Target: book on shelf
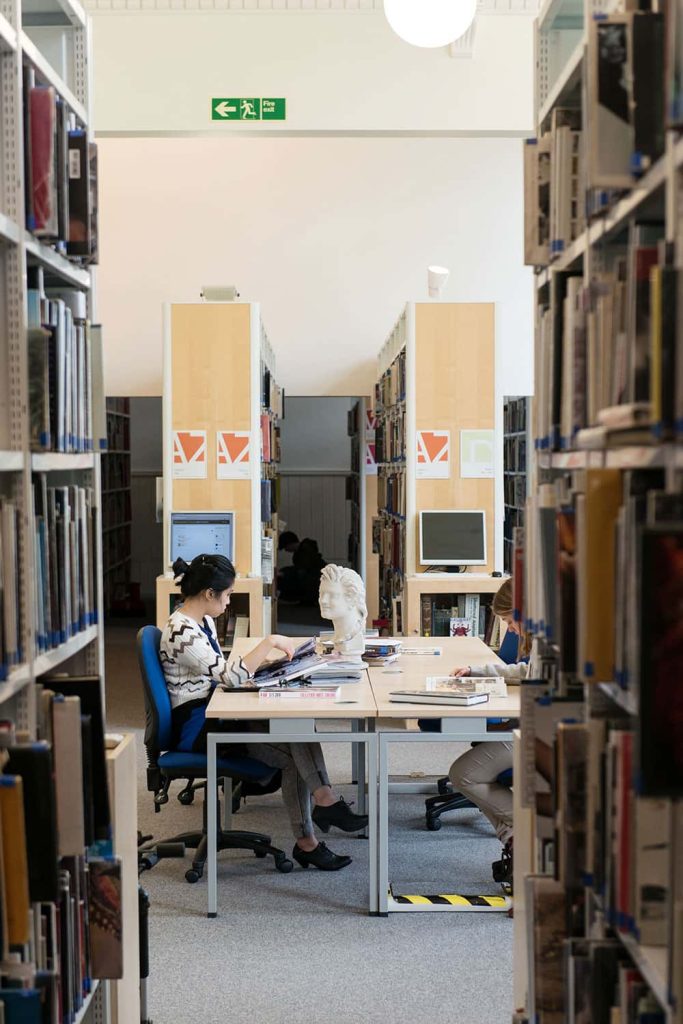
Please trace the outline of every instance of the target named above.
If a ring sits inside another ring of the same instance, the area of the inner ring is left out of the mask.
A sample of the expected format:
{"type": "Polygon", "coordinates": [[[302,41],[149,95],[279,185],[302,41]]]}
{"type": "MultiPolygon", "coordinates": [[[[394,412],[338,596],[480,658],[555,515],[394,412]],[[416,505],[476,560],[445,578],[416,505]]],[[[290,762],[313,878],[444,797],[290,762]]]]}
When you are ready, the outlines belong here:
{"type": "Polygon", "coordinates": [[[22,603],[20,597],[21,576],[23,569],[20,559],[20,551],[18,535],[20,521],[18,508],[13,502],[0,496],[0,685],[7,677],[11,668],[22,662],[24,654],[22,646],[22,603]]]}
{"type": "Polygon", "coordinates": [[[95,539],[96,535],[96,512],[93,489],[79,486],[47,486],[47,474],[35,474],[33,492],[35,549],[37,554],[36,637],[39,649],[44,650],[59,645],[97,621],[96,596],[97,592],[95,539]]]}

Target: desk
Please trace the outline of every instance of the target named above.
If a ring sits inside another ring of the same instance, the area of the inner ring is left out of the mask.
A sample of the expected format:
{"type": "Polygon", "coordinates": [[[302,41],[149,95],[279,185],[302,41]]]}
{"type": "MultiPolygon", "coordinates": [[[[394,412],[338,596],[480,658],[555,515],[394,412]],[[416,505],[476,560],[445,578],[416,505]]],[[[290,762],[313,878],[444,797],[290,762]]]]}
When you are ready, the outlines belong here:
{"type": "MultiPolygon", "coordinates": [[[[509,689],[507,698],[492,698],[486,705],[453,707],[390,702],[389,693],[394,690],[423,688],[426,676],[447,675],[452,668],[463,665],[477,666],[499,661],[483,642],[475,638],[405,638],[405,647],[442,647],[442,655],[404,655],[386,668],[370,667],[369,674],[379,719],[433,718],[442,719],[442,733],[424,733],[392,728],[391,722],[383,724],[378,734],[379,776],[378,811],[378,913],[385,916],[390,910],[436,910],[435,905],[396,904],[389,895],[388,860],[388,802],[389,798],[388,749],[389,742],[413,742],[512,741],[512,732],[487,733],[487,719],[519,716],[519,697],[515,689],[509,689]],[[398,667],[402,672],[390,671],[398,667]]],[[[511,902],[507,898],[501,896],[494,906],[477,906],[477,910],[507,910],[511,902]]],[[[445,906],[441,909],[474,909],[467,906],[445,906]]]]}
{"type": "MultiPolygon", "coordinates": [[[[208,917],[215,917],[217,913],[217,830],[216,801],[209,796],[216,792],[217,781],[216,774],[217,746],[224,743],[265,742],[342,742],[365,745],[368,753],[368,796],[369,914],[377,913],[377,736],[375,731],[365,731],[365,723],[376,718],[377,708],[366,670],[360,681],[341,685],[341,701],[354,701],[348,704],[313,700],[271,703],[260,701],[257,693],[243,693],[215,690],[206,712],[207,719],[247,719],[264,721],[264,730],[255,734],[209,732],[207,739],[208,917]],[[341,731],[316,731],[316,720],[343,720],[347,726],[341,731]]],[[[232,653],[233,658],[247,653],[259,642],[259,638],[236,640],[232,653]]],[[[364,780],[359,772],[359,789],[364,790],[364,780]]],[[[359,811],[363,805],[359,799],[359,811]]]]}

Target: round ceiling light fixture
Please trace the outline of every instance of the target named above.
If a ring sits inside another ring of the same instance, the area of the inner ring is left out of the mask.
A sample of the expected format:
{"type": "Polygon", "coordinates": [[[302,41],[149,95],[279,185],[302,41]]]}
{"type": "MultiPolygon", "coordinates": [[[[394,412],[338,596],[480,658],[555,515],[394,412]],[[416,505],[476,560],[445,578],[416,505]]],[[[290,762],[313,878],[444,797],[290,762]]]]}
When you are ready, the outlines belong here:
{"type": "Polygon", "coordinates": [[[431,48],[446,46],[464,35],[473,22],[476,12],[477,0],[384,0],[384,9],[386,18],[394,32],[405,41],[418,47],[431,48]]]}
{"type": "Polygon", "coordinates": [[[436,47],[449,45],[465,34],[473,22],[476,12],[477,0],[384,0],[384,11],[387,21],[397,36],[414,46],[436,47]]]}

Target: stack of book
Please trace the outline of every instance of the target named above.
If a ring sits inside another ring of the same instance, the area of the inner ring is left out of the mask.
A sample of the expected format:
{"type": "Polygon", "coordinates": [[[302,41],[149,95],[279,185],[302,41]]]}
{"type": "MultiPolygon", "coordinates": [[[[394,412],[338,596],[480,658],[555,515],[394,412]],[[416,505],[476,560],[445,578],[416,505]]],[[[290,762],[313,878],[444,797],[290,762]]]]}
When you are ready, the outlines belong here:
{"type": "Polygon", "coordinates": [[[3,497],[0,502],[0,683],[6,679],[12,668],[23,661],[21,607],[20,592],[22,573],[18,535],[20,521],[17,507],[12,501],[3,497]]]}
{"type": "Polygon", "coordinates": [[[39,740],[29,744],[19,743],[11,730],[3,731],[4,765],[0,781],[0,893],[3,910],[1,935],[0,1000],[7,1021],[48,1021],[52,1024],[65,1024],[77,1015],[97,979],[122,977],[121,861],[111,855],[111,823],[108,797],[100,681],[97,677],[44,677],[38,695],[39,740]]]}
{"type": "Polygon", "coordinates": [[[40,652],[57,646],[97,622],[96,529],[96,512],[93,489],[74,485],[48,486],[47,474],[36,474],[33,485],[35,550],[36,554],[36,641],[40,652]]]}

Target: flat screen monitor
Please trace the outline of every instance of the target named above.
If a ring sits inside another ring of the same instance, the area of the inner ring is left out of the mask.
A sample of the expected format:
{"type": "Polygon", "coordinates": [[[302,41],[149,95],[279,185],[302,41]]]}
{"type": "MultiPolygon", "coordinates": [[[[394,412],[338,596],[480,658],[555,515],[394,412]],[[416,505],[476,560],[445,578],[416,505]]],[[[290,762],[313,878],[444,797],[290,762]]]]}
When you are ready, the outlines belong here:
{"type": "Polygon", "coordinates": [[[202,554],[221,554],[232,561],[234,557],[234,512],[197,511],[193,512],[175,512],[171,514],[170,564],[180,557],[189,563],[196,556],[202,554]]]}
{"type": "Polygon", "coordinates": [[[486,546],[486,519],[484,510],[428,510],[420,512],[419,524],[420,564],[425,566],[432,565],[483,565],[487,563],[486,546]]]}

